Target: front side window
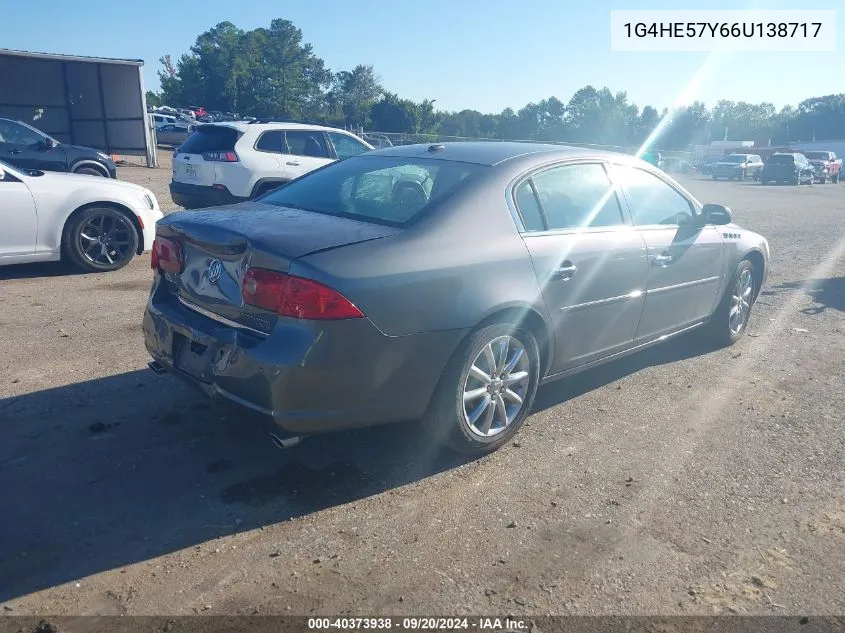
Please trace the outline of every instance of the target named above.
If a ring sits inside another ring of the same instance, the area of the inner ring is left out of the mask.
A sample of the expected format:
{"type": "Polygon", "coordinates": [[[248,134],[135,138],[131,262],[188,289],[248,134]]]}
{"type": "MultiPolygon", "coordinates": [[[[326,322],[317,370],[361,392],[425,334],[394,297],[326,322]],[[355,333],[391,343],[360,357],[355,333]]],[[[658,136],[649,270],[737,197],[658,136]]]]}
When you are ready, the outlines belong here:
{"type": "Polygon", "coordinates": [[[618,183],[628,203],[635,225],[641,226],[660,225],[675,225],[687,223],[694,217],[691,202],[683,195],[656,176],[644,170],[627,166],[616,165],[613,169],[614,178],[618,183]]]}
{"type": "Polygon", "coordinates": [[[357,219],[395,226],[408,225],[430,208],[464,186],[479,173],[488,168],[480,165],[440,160],[375,156],[363,154],[343,161],[339,161],[295,180],[262,198],[262,203],[303,209],[308,211],[357,219]]]}
{"type": "Polygon", "coordinates": [[[552,168],[535,175],[532,179],[543,210],[549,230],[615,226],[624,224],[621,208],[611,183],[602,165],[597,163],[568,165],[552,168]]]}
{"type": "Polygon", "coordinates": [[[293,155],[322,158],[329,158],[330,156],[322,131],[288,131],[285,133],[287,144],[288,153],[293,155]]]}
{"type": "Polygon", "coordinates": [[[37,132],[23,125],[14,121],[4,120],[0,120],[0,142],[30,146],[44,143],[44,137],[37,132]]]}
{"type": "Polygon", "coordinates": [[[338,159],[343,159],[369,151],[368,147],[362,143],[345,134],[335,133],[329,132],[328,134],[337,155],[338,159]]]}

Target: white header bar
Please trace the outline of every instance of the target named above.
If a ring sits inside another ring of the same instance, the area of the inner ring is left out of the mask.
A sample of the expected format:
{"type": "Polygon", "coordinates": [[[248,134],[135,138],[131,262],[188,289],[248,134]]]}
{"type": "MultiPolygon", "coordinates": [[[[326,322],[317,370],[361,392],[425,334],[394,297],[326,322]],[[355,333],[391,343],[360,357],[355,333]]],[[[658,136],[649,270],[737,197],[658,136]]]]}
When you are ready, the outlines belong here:
{"type": "Polygon", "coordinates": [[[611,14],[611,52],[643,52],[778,51],[836,52],[836,12],[831,10],[613,10],[611,14]]]}

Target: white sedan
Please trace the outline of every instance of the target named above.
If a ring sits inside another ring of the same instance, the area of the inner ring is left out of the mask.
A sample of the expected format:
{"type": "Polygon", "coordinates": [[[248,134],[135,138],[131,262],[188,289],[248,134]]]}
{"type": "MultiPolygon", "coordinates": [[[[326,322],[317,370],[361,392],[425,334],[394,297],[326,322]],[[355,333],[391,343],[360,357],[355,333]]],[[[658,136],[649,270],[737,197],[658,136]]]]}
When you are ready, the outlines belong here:
{"type": "Polygon", "coordinates": [[[151,249],[155,234],[155,223],[164,216],[153,193],[138,185],[116,180],[67,173],[18,170],[0,160],[0,265],[66,259],[85,269],[98,272],[116,270],[126,265],[135,255],[151,249]]]}

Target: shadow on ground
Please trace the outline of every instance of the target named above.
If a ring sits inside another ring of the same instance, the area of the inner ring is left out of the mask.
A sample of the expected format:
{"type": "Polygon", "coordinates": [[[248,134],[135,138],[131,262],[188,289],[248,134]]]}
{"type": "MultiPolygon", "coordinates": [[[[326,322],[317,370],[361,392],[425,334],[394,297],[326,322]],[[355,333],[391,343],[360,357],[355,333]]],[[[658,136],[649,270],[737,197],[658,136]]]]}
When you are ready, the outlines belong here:
{"type": "Polygon", "coordinates": [[[783,283],[768,290],[761,291],[762,295],[774,295],[781,291],[799,290],[804,292],[816,305],[802,309],[803,314],[816,315],[825,312],[828,308],[840,311],[845,311],[845,277],[830,277],[832,278],[812,279],[783,283]]]}
{"type": "Polygon", "coordinates": [[[65,262],[55,261],[57,262],[44,262],[25,264],[20,264],[4,266],[0,267],[0,281],[4,280],[23,279],[32,279],[63,276],[69,276],[87,274],[91,274],[91,271],[84,271],[65,262]]]}
{"type": "MultiPolygon", "coordinates": [[[[441,473],[470,459],[434,449],[417,424],[404,424],[310,438],[287,452],[273,446],[267,436],[273,425],[241,410],[209,403],[174,379],[142,370],[0,400],[0,473],[4,519],[0,525],[0,601],[182,549],[224,535],[250,530],[360,499],[441,473]]],[[[710,351],[697,337],[684,337],[672,345],[658,347],[540,389],[535,410],[547,409],[651,365],[674,362],[710,351]]]]}

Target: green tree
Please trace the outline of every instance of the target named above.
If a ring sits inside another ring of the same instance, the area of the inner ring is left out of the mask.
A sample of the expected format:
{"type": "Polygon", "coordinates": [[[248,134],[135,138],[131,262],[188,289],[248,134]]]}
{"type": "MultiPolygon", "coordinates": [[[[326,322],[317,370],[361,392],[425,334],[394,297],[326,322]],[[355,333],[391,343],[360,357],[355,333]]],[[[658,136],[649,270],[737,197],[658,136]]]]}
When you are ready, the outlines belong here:
{"type": "Polygon", "coordinates": [[[147,90],[145,96],[146,102],[148,106],[157,107],[163,104],[160,95],[150,90],[147,90]]]}
{"type": "Polygon", "coordinates": [[[396,133],[418,132],[420,125],[420,106],[412,101],[405,99],[400,99],[395,93],[384,93],[381,100],[373,104],[370,109],[369,117],[372,122],[373,129],[381,132],[396,133]]]}
{"type": "Polygon", "coordinates": [[[342,110],[348,125],[356,127],[364,127],[368,125],[371,108],[383,91],[372,65],[358,65],[351,71],[342,71],[335,75],[335,91],[339,96],[342,110]]]}

